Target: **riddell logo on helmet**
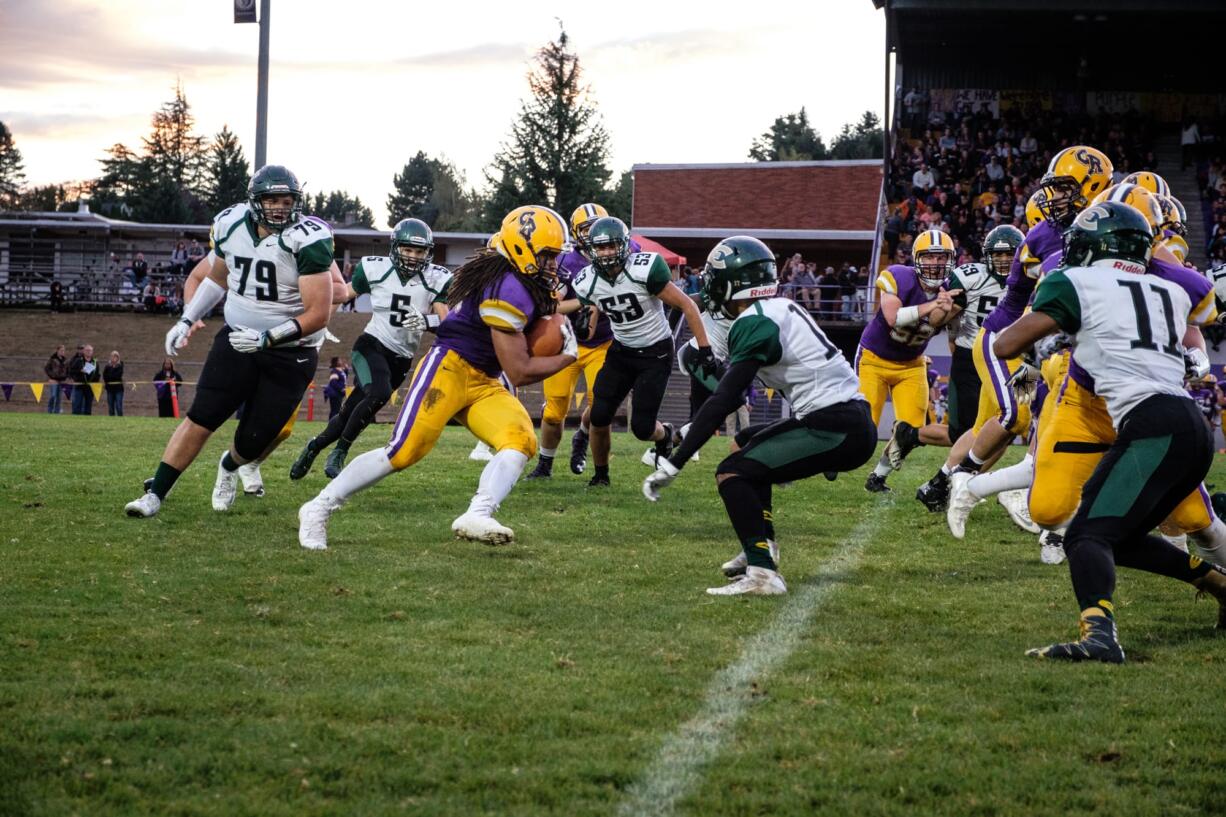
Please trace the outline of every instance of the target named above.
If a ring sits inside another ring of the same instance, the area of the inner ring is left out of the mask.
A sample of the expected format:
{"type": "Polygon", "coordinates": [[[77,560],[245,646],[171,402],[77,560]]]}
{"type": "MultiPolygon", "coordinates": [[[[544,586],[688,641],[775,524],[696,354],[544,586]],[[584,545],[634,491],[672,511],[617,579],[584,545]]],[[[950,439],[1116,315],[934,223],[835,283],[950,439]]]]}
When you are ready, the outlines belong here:
{"type": "Polygon", "coordinates": [[[1132,262],[1117,260],[1112,264],[1112,268],[1135,274],[1144,274],[1148,269],[1143,265],[1132,262]]]}
{"type": "Polygon", "coordinates": [[[750,298],[773,296],[777,291],[777,286],[772,285],[768,287],[759,287],[750,289],[745,297],[750,298]]]}

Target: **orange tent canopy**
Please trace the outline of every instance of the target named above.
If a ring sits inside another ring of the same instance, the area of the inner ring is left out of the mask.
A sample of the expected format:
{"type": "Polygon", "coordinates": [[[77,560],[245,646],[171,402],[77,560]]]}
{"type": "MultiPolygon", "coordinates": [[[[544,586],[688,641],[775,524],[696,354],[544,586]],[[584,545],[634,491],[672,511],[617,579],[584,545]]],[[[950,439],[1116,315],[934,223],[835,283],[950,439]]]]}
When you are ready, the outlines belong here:
{"type": "Polygon", "coordinates": [[[654,252],[659,254],[665,258],[666,262],[670,267],[687,264],[686,257],[677,254],[658,243],[640,235],[632,234],[631,238],[638,243],[644,252],[654,252]]]}

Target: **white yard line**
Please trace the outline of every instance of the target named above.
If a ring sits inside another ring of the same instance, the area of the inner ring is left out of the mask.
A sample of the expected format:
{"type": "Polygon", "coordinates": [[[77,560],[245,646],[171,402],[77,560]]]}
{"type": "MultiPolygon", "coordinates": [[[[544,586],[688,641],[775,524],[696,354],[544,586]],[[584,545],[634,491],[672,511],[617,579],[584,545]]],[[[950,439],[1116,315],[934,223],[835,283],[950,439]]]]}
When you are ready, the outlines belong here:
{"type": "Polygon", "coordinates": [[[768,627],[747,641],[739,659],[716,674],[709,685],[703,706],[697,714],[666,738],[658,754],[644,774],[628,791],[628,798],[619,809],[619,814],[628,816],[651,815],[658,817],[672,814],[676,803],[692,791],[701,780],[708,763],[714,759],[731,736],[751,701],[751,683],[760,682],[791,656],[798,646],[812,617],[840,583],[827,580],[858,568],[865,545],[875,533],[882,515],[874,514],[853,529],[830,558],[822,564],[813,581],[790,595],[768,627]]]}

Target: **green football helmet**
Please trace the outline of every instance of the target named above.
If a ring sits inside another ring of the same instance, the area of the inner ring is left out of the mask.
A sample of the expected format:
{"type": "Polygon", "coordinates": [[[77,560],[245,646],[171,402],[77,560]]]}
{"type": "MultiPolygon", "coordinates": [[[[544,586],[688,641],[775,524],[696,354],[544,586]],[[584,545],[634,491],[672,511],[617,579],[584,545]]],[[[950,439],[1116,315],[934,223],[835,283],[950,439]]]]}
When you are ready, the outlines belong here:
{"type": "Polygon", "coordinates": [[[431,228],[422,220],[414,218],[406,218],[397,223],[393,229],[390,241],[390,256],[397,271],[405,278],[422,273],[433,260],[434,242],[431,228]],[[401,248],[408,249],[423,249],[425,254],[415,257],[401,252],[401,248]]]}
{"type": "Polygon", "coordinates": [[[1106,201],[1093,205],[1079,213],[1065,235],[1062,265],[1069,267],[1089,266],[1099,261],[1110,260],[1133,262],[1144,267],[1148,265],[1152,252],[1154,237],[1150,223],[1139,210],[1121,202],[1106,201]]]}
{"type": "Polygon", "coordinates": [[[609,280],[615,279],[623,269],[630,253],[630,232],[625,223],[618,218],[606,216],[598,219],[591,225],[587,235],[586,246],[590,251],[591,262],[597,273],[609,280]],[[612,246],[615,253],[601,255],[600,250],[612,246]]]}
{"type": "Polygon", "coordinates": [[[730,318],[736,317],[730,310],[731,302],[776,296],[778,287],[778,277],[774,254],[762,241],[749,236],[739,235],[724,239],[709,253],[703,272],[703,295],[711,312],[718,311],[730,318]]]}
{"type": "Polygon", "coordinates": [[[991,272],[1003,277],[1007,276],[1018,247],[1024,242],[1025,237],[1019,229],[1007,224],[1002,224],[992,229],[985,237],[982,244],[983,262],[991,272]]]}
{"type": "Polygon", "coordinates": [[[265,165],[252,176],[248,189],[248,204],[257,223],[274,233],[279,233],[296,223],[303,211],[303,196],[302,189],[295,175],[286,167],[278,165],[265,165]],[[264,207],[264,197],[287,195],[293,196],[293,206],[287,211],[281,210],[269,211],[264,207]]]}

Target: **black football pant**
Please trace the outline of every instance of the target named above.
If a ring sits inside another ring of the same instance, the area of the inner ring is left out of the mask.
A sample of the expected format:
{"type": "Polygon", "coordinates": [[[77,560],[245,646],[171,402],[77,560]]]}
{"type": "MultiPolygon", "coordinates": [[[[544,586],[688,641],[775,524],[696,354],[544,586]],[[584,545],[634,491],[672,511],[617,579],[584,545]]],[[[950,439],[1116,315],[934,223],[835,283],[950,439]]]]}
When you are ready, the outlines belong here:
{"type": "Polygon", "coordinates": [[[354,344],[351,355],[355,376],[355,385],[338,414],[331,418],[325,429],[315,439],[315,447],[321,450],[339,439],[346,450],[374,419],[380,409],[388,402],[392,393],[402,385],[412,364],[412,359],[397,355],[370,334],[362,333],[354,344]]]}

